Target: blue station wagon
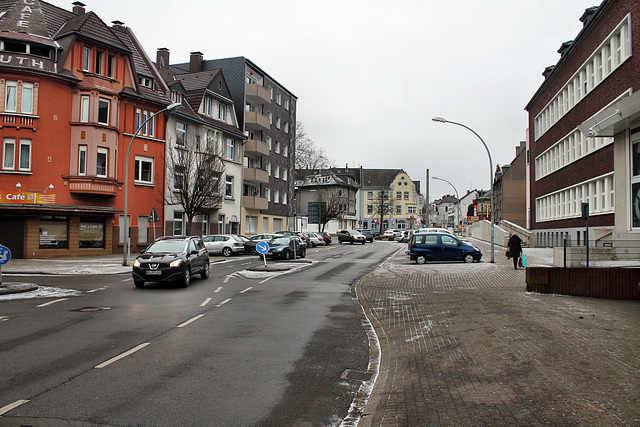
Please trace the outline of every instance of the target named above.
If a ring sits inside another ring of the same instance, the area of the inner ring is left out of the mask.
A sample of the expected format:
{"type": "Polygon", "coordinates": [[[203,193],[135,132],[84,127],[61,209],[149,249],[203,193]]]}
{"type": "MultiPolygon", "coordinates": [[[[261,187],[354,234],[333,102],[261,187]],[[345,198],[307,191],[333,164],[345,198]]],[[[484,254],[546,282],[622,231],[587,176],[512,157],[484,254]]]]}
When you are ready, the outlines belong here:
{"type": "Polygon", "coordinates": [[[469,263],[476,261],[480,261],[482,254],[478,248],[471,244],[460,240],[453,236],[442,233],[418,233],[413,235],[409,243],[407,252],[411,260],[415,260],[419,264],[423,264],[429,261],[463,261],[469,263]]]}

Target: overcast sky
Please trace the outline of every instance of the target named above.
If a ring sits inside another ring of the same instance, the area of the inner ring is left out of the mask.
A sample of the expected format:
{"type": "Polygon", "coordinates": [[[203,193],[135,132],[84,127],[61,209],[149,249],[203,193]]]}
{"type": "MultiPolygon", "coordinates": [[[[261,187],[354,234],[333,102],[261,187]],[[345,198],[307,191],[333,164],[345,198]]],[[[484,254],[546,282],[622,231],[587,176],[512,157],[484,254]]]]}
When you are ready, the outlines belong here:
{"type": "MultiPolygon", "coordinates": [[[[575,38],[583,25],[579,19],[587,7],[599,5],[601,0],[463,0],[452,1],[412,0],[381,1],[377,0],[235,0],[231,1],[153,0],[82,0],[107,24],[116,19],[131,27],[153,61],[158,47],[167,47],[171,53],[171,63],[188,62],[190,51],[201,51],[206,59],[243,56],[250,59],[298,97],[297,121],[302,122],[308,134],[339,167],[402,168],[415,180],[421,180],[423,194],[427,167],[433,175],[450,181],[462,196],[468,190],[490,187],[489,159],[480,141],[470,132],[458,126],[431,122],[435,115],[470,126],[484,139],[491,153],[494,166],[509,164],[515,156],[515,147],[526,138],[527,118],[524,108],[542,82],[543,69],[558,62],[561,43],[575,38]]],[[[430,200],[455,192],[448,183],[431,179],[430,200]]],[[[72,1],[55,0],[50,3],[71,11],[72,1]]]]}

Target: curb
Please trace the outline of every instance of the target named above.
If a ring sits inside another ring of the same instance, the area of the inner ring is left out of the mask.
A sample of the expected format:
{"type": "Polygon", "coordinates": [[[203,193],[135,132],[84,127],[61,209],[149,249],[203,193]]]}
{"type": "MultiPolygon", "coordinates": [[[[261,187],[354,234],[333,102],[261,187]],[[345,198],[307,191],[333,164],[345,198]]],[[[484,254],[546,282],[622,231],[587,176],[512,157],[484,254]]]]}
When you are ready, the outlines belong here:
{"type": "Polygon", "coordinates": [[[4,295],[11,294],[33,291],[38,289],[38,285],[30,283],[12,282],[3,282],[0,286],[0,295],[4,295]]]}

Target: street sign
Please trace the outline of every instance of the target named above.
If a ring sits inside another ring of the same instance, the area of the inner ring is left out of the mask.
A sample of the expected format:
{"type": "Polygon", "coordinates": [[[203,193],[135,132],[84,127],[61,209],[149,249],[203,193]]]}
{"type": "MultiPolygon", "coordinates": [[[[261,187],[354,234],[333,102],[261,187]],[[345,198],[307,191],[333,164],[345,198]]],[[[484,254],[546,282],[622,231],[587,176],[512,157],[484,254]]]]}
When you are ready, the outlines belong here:
{"type": "Polygon", "coordinates": [[[158,214],[156,210],[152,206],[152,210],[149,217],[149,221],[152,223],[156,223],[160,222],[160,219],[158,214]]]}
{"type": "Polygon", "coordinates": [[[267,242],[259,242],[256,246],[256,251],[261,254],[266,254],[269,250],[269,246],[267,242]]]}
{"type": "Polygon", "coordinates": [[[0,245],[0,265],[4,265],[4,264],[8,263],[11,258],[11,252],[7,247],[0,245]]]}

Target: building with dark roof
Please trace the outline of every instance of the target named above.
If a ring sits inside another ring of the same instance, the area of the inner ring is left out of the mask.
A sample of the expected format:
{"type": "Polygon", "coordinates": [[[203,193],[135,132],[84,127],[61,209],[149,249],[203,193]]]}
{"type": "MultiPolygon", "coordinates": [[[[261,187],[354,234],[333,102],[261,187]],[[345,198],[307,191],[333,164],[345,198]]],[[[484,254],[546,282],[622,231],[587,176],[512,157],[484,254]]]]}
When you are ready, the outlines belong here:
{"type": "Polygon", "coordinates": [[[169,70],[176,75],[196,73],[219,69],[223,72],[235,106],[235,112],[240,128],[247,138],[243,150],[242,202],[241,233],[248,234],[286,230],[292,228],[293,211],[295,142],[297,97],[276,80],[249,59],[242,57],[206,60],[201,52],[192,52],[189,63],[170,64],[168,50],[162,48],[158,55],[158,63],[169,64],[169,70]]]}
{"type": "Polygon", "coordinates": [[[21,1],[0,0],[0,95],[4,101],[0,106],[0,136],[2,140],[0,179],[0,235],[15,257],[54,257],[118,253],[123,251],[124,231],[122,227],[124,205],[123,182],[126,168],[133,172],[131,176],[128,214],[131,226],[131,239],[135,247],[145,247],[153,236],[148,220],[152,207],[162,213],[162,202],[158,194],[163,192],[165,122],[162,114],[155,117],[137,136],[127,163],[127,150],[145,114],[149,117],[170,104],[166,89],[131,30],[118,22],[109,27],[95,13],[85,11],[83,3],[75,2],[71,12],[39,0],[21,1]]]}
{"type": "Polygon", "coordinates": [[[561,59],[552,67],[547,67],[544,73],[545,79],[525,108],[529,115],[529,124],[527,146],[527,178],[529,193],[527,219],[535,244],[539,246],[560,246],[565,239],[574,244],[584,244],[586,229],[582,216],[583,204],[587,204],[591,241],[607,237],[616,240],[637,240],[640,232],[640,93],[640,58],[637,48],[640,44],[640,28],[637,24],[640,14],[640,1],[604,0],[599,6],[587,9],[580,19],[583,23],[583,28],[573,41],[563,43],[559,51],[561,59]]]}

